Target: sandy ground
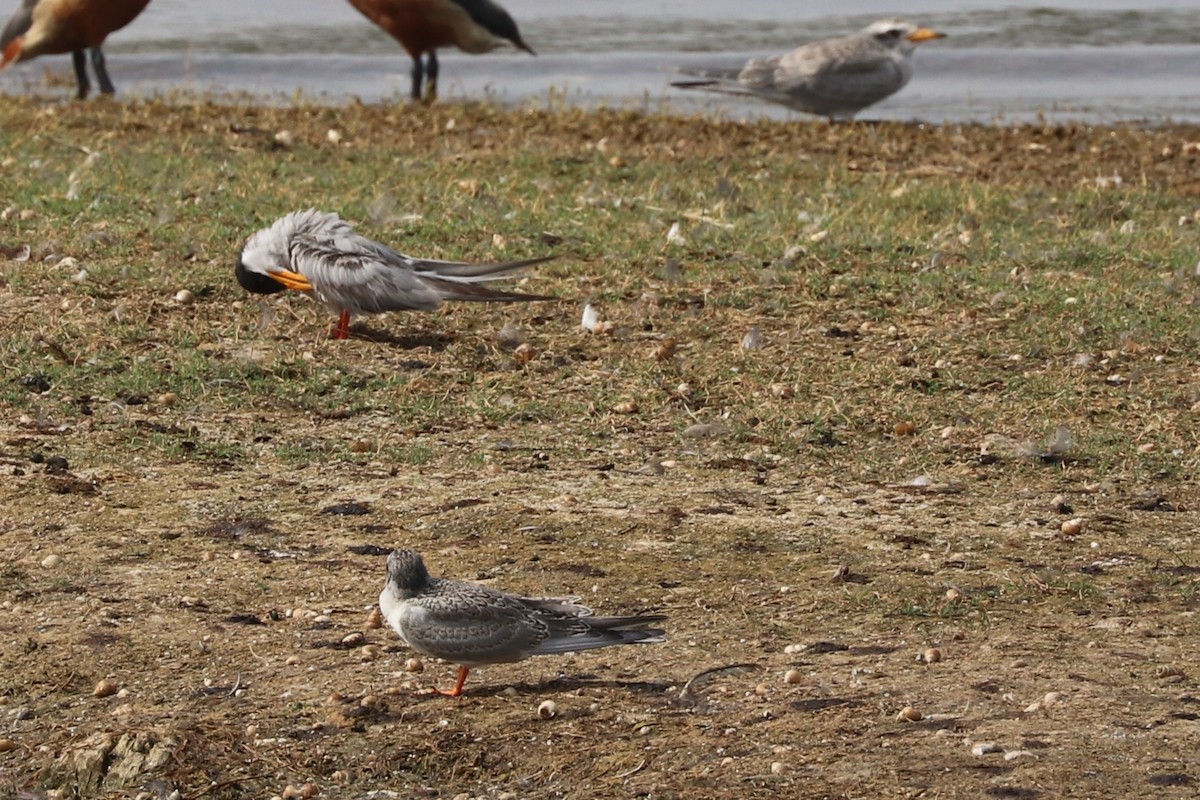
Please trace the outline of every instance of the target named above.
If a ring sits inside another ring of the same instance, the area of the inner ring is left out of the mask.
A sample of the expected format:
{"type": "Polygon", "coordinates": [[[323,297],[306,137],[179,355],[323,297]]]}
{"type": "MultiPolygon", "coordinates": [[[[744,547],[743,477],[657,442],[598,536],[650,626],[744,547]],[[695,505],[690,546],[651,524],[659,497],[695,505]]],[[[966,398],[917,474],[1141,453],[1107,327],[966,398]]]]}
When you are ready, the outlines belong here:
{"type": "MultiPolygon", "coordinates": [[[[349,343],[318,334],[328,315],[309,303],[259,337],[211,336],[203,357],[268,365],[340,362],[350,376],[411,369],[410,392],[452,393],[460,370],[504,386],[488,402],[547,405],[501,423],[474,411],[398,419],[364,406],[337,413],[305,413],[286,401],[241,408],[222,399],[220,385],[189,396],[79,398],[50,386],[0,421],[0,642],[0,795],[18,797],[630,798],[1106,798],[1195,796],[1199,742],[1197,485],[1185,469],[1171,475],[987,446],[986,430],[892,429],[847,443],[814,438],[797,458],[765,458],[752,433],[703,430],[605,408],[577,419],[556,413],[552,386],[600,380],[611,354],[654,347],[631,333],[602,339],[574,329],[575,307],[556,313],[537,347],[563,355],[519,366],[491,340],[508,311],[457,311],[428,324],[465,332],[429,344],[411,319],[370,320],[349,343]],[[532,594],[579,594],[600,613],[669,614],[669,641],[478,669],[459,700],[433,694],[453,681],[454,666],[414,656],[373,614],[388,550],[401,545],[420,549],[433,572],[532,594]],[[933,480],[876,480],[847,461],[902,457],[911,447],[939,462],[933,480]]],[[[1184,420],[1195,371],[1185,353],[1172,380],[1132,389],[1106,386],[1104,372],[1081,375],[1066,425],[1110,403],[1170,398],[1184,420]]],[[[911,374],[890,336],[866,327],[852,347],[889,369],[884,386],[911,374]]],[[[234,289],[195,301],[194,320],[216,324],[234,289]]],[[[804,357],[835,361],[848,345],[816,331],[804,357]]],[[[740,422],[757,406],[786,401],[747,381],[740,422]]],[[[9,309],[60,301],[8,292],[9,309]]],[[[1171,183],[1186,192],[1195,177],[1181,171],[1171,183]]],[[[23,364],[9,362],[4,379],[19,381],[23,364]]],[[[165,345],[150,332],[141,352],[165,345]]],[[[531,327],[541,311],[515,312],[531,327]]],[[[796,409],[797,437],[811,428],[796,409]]],[[[836,382],[804,394],[841,392],[836,382]]]]}

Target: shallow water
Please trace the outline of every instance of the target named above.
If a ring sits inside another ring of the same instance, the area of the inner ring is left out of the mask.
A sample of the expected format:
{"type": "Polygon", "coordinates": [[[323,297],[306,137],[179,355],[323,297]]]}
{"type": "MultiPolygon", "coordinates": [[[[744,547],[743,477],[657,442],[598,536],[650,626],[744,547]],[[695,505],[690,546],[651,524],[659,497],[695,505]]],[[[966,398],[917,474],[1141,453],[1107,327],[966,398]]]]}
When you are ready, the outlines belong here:
{"type": "MultiPolygon", "coordinates": [[[[1200,1],[1154,0],[1150,11],[1130,0],[1059,0],[1054,4],[989,0],[926,0],[905,14],[949,33],[950,38],[919,47],[914,80],[903,91],[863,113],[861,118],[942,121],[1016,122],[1037,119],[1100,121],[1200,121],[1200,1]]],[[[506,5],[539,57],[506,50],[480,57],[444,51],[441,89],[444,97],[491,98],[514,104],[598,104],[709,112],[729,116],[803,117],[765,104],[673,90],[668,85],[677,66],[706,64],[737,65],[749,57],[784,51],[804,41],[857,29],[873,19],[894,14],[896,4],[877,0],[842,0],[843,15],[822,14],[795,0],[588,0],[507,0],[506,5]]],[[[107,43],[110,71],[123,94],[146,94],[178,88],[247,92],[273,100],[299,93],[324,102],[402,100],[408,91],[409,59],[392,40],[339,0],[204,0],[154,0],[143,15],[107,43]]],[[[0,91],[43,90],[47,71],[69,76],[69,58],[47,57],[0,73],[0,91]]]]}

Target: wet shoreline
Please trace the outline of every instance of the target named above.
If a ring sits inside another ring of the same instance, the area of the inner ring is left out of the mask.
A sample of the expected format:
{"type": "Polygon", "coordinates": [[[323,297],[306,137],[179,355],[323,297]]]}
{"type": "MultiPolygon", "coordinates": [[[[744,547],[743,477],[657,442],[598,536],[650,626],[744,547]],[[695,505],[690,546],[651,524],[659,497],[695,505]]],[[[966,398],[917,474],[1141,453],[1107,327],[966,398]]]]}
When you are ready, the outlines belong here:
{"type": "MultiPolygon", "coordinates": [[[[1166,46],[1012,50],[1004,48],[946,49],[919,53],[916,76],[904,90],[860,114],[862,120],[1011,124],[1043,121],[1101,123],[1200,123],[1200,89],[1189,76],[1200,74],[1200,46],[1166,46]]],[[[754,53],[591,53],[530,57],[506,52],[474,57],[448,51],[443,55],[442,97],[449,100],[488,100],[511,106],[605,106],[674,113],[706,113],[732,118],[810,119],[803,115],[763,103],[670,89],[674,66],[739,63],[754,53]]],[[[296,97],[328,106],[352,102],[404,102],[408,88],[407,59],[401,55],[296,54],[292,55],[186,52],[165,54],[116,53],[109,58],[109,68],[122,96],[155,96],[178,91],[249,96],[265,103],[289,102],[296,97]]],[[[0,73],[0,93],[69,95],[70,58],[49,56],[0,73]],[[60,85],[48,86],[47,75],[53,75],[60,85]]]]}

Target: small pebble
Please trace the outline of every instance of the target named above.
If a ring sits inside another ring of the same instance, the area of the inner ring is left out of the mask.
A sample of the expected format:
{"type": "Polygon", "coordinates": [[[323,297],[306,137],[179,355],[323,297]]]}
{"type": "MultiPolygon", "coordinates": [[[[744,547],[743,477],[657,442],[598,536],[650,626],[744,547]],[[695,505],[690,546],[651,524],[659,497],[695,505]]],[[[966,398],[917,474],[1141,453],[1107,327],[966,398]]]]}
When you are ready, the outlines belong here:
{"type": "Polygon", "coordinates": [[[962,598],[961,592],[954,588],[949,588],[945,593],[945,597],[947,601],[951,602],[955,602],[962,598]]]}
{"type": "Polygon", "coordinates": [[[546,700],[539,705],[537,710],[537,714],[540,719],[550,719],[556,716],[557,712],[557,707],[554,701],[550,700],[546,700]]]}
{"type": "Polygon", "coordinates": [[[916,722],[921,721],[924,717],[920,711],[911,706],[906,706],[897,714],[896,721],[903,721],[916,722]]]}
{"type": "Polygon", "coordinates": [[[328,142],[334,145],[340,144],[343,138],[341,132],[336,129],[329,129],[326,134],[326,138],[328,142]]]}
{"type": "Polygon", "coordinates": [[[181,305],[186,306],[193,304],[196,300],[194,293],[186,289],[181,289],[174,296],[175,302],[181,305]]]}
{"type": "Polygon", "coordinates": [[[381,654],[381,650],[378,645],[368,644],[360,648],[359,653],[360,659],[363,661],[371,661],[379,658],[381,654]]]}
{"type": "Polygon", "coordinates": [[[13,739],[5,737],[0,737],[0,753],[7,752],[17,749],[17,744],[13,739]]]}
{"type": "Polygon", "coordinates": [[[772,763],[770,767],[771,774],[778,775],[784,774],[787,770],[786,764],[777,761],[772,763]]]}
{"type": "Polygon", "coordinates": [[[49,554],[41,562],[41,566],[49,569],[57,567],[62,563],[63,559],[57,554],[49,554]]]}
{"type": "Polygon", "coordinates": [[[166,392],[157,396],[156,400],[156,404],[161,406],[168,407],[173,405],[177,402],[178,398],[176,394],[172,392],[166,392]]]}
{"type": "Polygon", "coordinates": [[[802,682],[803,678],[802,673],[796,669],[788,669],[784,675],[784,682],[787,684],[798,684],[802,682]]]}
{"type": "Polygon", "coordinates": [[[922,654],[921,659],[924,663],[931,664],[940,662],[942,659],[942,652],[937,648],[926,648],[922,654]]]}
{"type": "Polygon", "coordinates": [[[1005,752],[1003,757],[1005,761],[1011,761],[1019,758],[1026,757],[1035,758],[1034,754],[1026,750],[1019,750],[1017,751],[1011,751],[1005,752]]]}
{"type": "Polygon", "coordinates": [[[613,412],[620,414],[636,414],[639,408],[638,403],[634,400],[630,399],[616,403],[612,408],[613,412]]]}
{"type": "Polygon", "coordinates": [[[1061,523],[1060,530],[1064,536],[1076,536],[1082,533],[1085,527],[1085,518],[1074,518],[1061,523]]]}
{"type": "Polygon", "coordinates": [[[296,655],[288,656],[284,663],[287,665],[292,666],[298,665],[302,663],[302,661],[300,657],[296,655]]]}
{"type": "Polygon", "coordinates": [[[999,744],[992,742],[980,742],[973,745],[971,749],[972,755],[979,757],[993,753],[1002,752],[1003,748],[999,744]]]}
{"type": "Polygon", "coordinates": [[[360,632],[354,632],[344,636],[341,640],[341,644],[350,647],[357,647],[365,643],[365,636],[360,632]]]}
{"type": "Polygon", "coordinates": [[[92,693],[94,697],[101,698],[107,697],[115,694],[119,691],[119,687],[117,683],[108,679],[101,679],[95,686],[92,693]]]}
{"type": "Polygon", "coordinates": [[[285,149],[290,148],[295,144],[295,135],[289,130],[284,129],[277,132],[274,136],[274,141],[277,146],[285,149]]]}

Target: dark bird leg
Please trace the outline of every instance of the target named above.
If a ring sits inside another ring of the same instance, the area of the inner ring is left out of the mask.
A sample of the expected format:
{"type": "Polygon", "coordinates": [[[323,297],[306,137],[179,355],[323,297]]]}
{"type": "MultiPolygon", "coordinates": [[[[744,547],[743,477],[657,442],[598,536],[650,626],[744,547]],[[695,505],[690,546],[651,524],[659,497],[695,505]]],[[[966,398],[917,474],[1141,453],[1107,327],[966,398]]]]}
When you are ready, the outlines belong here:
{"type": "Polygon", "coordinates": [[[349,311],[342,311],[336,328],[333,333],[336,340],[345,340],[349,338],[348,328],[351,315],[349,311]]]}
{"type": "Polygon", "coordinates": [[[98,81],[101,93],[106,94],[115,94],[115,89],[107,72],[105,58],[101,49],[98,45],[89,49],[92,65],[98,81]]]}
{"type": "Polygon", "coordinates": [[[73,64],[77,80],[77,99],[82,100],[86,98],[90,91],[90,83],[87,72],[85,52],[81,49],[72,50],[72,56],[73,64]]]}
{"type": "Polygon", "coordinates": [[[424,77],[424,69],[420,52],[412,56],[413,60],[413,65],[411,73],[412,80],[411,87],[411,95],[413,100],[419,101],[422,96],[421,90],[424,77]]]}
{"type": "Polygon", "coordinates": [[[452,690],[448,690],[434,689],[440,694],[450,697],[457,697],[461,695],[465,683],[470,670],[468,667],[460,666],[456,684],[452,690]]]}
{"type": "Polygon", "coordinates": [[[436,55],[436,51],[430,51],[427,58],[426,77],[427,83],[425,95],[426,102],[434,102],[437,98],[437,82],[439,70],[439,63],[436,55]]]}

